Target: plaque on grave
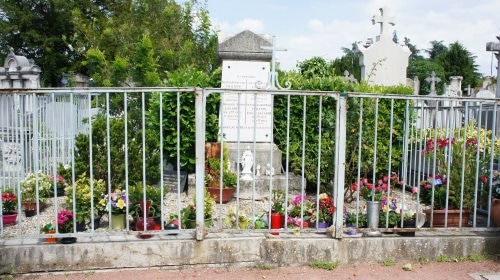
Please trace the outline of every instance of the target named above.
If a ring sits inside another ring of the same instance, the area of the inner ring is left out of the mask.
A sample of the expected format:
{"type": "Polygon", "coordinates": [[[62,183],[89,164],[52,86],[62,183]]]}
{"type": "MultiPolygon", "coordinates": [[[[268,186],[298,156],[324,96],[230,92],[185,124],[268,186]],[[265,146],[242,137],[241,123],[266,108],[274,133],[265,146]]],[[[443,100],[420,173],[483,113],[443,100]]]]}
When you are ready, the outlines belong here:
{"type": "Polygon", "coordinates": [[[165,170],[163,174],[163,186],[170,192],[176,193],[179,185],[180,188],[180,193],[184,192],[185,190],[187,194],[187,181],[188,173],[185,171],[165,170]],[[178,175],[180,175],[180,179],[179,177],[178,175]]]}
{"type": "MultiPolygon", "coordinates": [[[[222,117],[224,120],[223,127],[223,131],[226,141],[237,141],[239,131],[239,140],[244,142],[254,141],[254,128],[255,130],[255,141],[260,142],[271,142],[272,120],[272,95],[263,93],[252,94],[224,93],[222,97],[223,101],[222,117]]],[[[256,83],[260,81],[266,81],[269,73],[269,62],[243,61],[223,61],[223,67],[221,87],[229,89],[256,89],[256,83]]]]}

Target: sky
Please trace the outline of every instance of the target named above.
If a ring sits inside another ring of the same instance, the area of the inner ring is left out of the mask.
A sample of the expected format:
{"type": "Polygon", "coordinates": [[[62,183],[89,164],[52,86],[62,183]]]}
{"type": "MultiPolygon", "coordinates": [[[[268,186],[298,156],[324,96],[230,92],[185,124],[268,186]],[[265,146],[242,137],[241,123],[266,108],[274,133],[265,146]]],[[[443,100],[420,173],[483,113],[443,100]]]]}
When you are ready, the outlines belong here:
{"type": "Polygon", "coordinates": [[[442,41],[446,46],[457,41],[475,56],[479,74],[496,76],[497,60],[486,49],[486,42],[499,42],[496,36],[500,35],[500,1],[496,0],[367,0],[250,0],[207,0],[207,8],[215,29],[226,34],[236,34],[247,29],[258,34],[268,34],[276,37],[276,46],[288,50],[277,54],[281,69],[286,70],[296,69],[296,63],[319,55],[328,61],[343,56],[342,47],[351,48],[353,42],[366,42],[367,38],[375,38],[380,32],[380,24],[372,25],[372,17],[380,14],[380,7],[388,7],[387,15],[393,18],[395,25],[383,28],[391,34],[395,31],[401,44],[406,36],[421,51],[421,55],[427,58],[427,53],[423,50],[431,47],[430,40],[442,41]]]}

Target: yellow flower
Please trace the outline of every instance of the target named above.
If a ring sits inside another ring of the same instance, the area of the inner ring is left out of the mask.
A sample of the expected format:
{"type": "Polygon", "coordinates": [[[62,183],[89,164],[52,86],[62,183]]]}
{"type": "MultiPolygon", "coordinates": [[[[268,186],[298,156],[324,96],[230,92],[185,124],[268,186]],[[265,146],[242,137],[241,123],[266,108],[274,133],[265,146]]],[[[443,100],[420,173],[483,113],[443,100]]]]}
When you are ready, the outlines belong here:
{"type": "Polygon", "coordinates": [[[385,204],[382,208],[383,213],[384,212],[387,212],[388,210],[387,204],[386,206],[385,204]]]}
{"type": "Polygon", "coordinates": [[[103,206],[106,205],[106,201],[102,198],[98,203],[103,206]]]}
{"type": "Polygon", "coordinates": [[[328,198],[328,194],[326,193],[322,193],[319,195],[319,199],[323,199],[328,198]]]}
{"type": "Polygon", "coordinates": [[[117,208],[122,209],[126,206],[126,205],[123,199],[119,199],[116,204],[117,208]]]}

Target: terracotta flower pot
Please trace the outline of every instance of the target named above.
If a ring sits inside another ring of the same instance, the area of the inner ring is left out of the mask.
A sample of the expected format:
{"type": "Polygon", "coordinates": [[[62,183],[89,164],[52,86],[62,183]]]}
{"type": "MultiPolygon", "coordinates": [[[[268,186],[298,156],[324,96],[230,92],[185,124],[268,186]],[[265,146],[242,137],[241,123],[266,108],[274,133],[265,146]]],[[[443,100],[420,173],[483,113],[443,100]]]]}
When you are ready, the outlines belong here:
{"type": "Polygon", "coordinates": [[[46,242],[49,243],[55,243],[57,242],[57,238],[50,235],[55,234],[55,231],[48,231],[44,233],[48,235],[45,239],[46,242]]]}
{"type": "Polygon", "coordinates": [[[429,210],[422,210],[426,215],[426,225],[430,227],[431,219],[432,215],[432,227],[445,227],[445,215],[446,211],[448,212],[447,216],[446,227],[459,227],[460,223],[460,213],[462,214],[461,227],[468,227],[469,216],[471,212],[469,209],[457,210],[429,210]]]}
{"type": "Polygon", "coordinates": [[[490,214],[492,226],[499,227],[500,227],[500,199],[494,198],[493,197],[491,204],[491,210],[490,214]]]}
{"type": "Polygon", "coordinates": [[[235,191],[235,188],[230,187],[228,188],[222,188],[222,195],[221,197],[220,194],[221,189],[218,187],[212,187],[212,185],[209,187],[207,187],[207,191],[213,196],[215,196],[215,199],[216,203],[223,202],[221,203],[226,203],[230,201],[232,198],[235,191]]]}

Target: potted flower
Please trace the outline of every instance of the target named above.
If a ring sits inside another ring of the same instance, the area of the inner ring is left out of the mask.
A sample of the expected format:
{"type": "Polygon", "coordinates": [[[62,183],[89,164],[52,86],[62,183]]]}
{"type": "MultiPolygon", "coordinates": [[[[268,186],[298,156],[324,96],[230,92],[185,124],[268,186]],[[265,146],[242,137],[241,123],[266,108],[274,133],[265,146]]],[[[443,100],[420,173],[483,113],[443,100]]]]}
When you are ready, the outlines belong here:
{"type": "Polygon", "coordinates": [[[377,228],[379,223],[379,214],[381,207],[381,201],[385,201],[387,198],[389,188],[389,184],[393,187],[399,184],[403,184],[399,180],[397,173],[392,172],[390,177],[386,175],[383,176],[374,183],[369,182],[368,178],[363,178],[357,182],[352,185],[351,188],[354,191],[359,191],[360,196],[362,196],[366,202],[367,210],[367,220],[368,227],[373,228],[377,228]]]}
{"type": "MultiPolygon", "coordinates": [[[[273,191],[272,189],[271,208],[271,229],[279,229],[283,227],[284,227],[285,219],[285,213],[286,205],[285,196],[285,192],[281,190],[274,189],[273,191]]],[[[278,232],[272,232],[273,235],[277,235],[280,233],[278,232]]]]}
{"type": "MultiPolygon", "coordinates": [[[[73,225],[74,217],[73,212],[66,210],[62,210],[58,212],[57,219],[58,229],[60,233],[70,233],[74,232],[74,223],[73,225]]],[[[60,243],[67,244],[76,242],[76,237],[64,237],[60,239],[60,243]]]]}
{"type": "Polygon", "coordinates": [[[296,230],[292,233],[295,235],[300,235],[300,229],[301,227],[304,223],[303,219],[299,217],[291,217],[289,216],[287,220],[287,224],[288,228],[293,229],[295,229],[296,230]]]}
{"type": "Polygon", "coordinates": [[[333,218],[333,214],[335,210],[335,207],[333,203],[333,198],[331,197],[326,193],[321,193],[318,199],[318,208],[314,210],[314,212],[312,216],[313,221],[317,222],[316,227],[319,228],[325,228],[329,225],[333,218]]]}
{"type": "Polygon", "coordinates": [[[11,224],[15,223],[17,219],[17,209],[18,201],[17,197],[12,189],[6,189],[2,194],[2,221],[4,225],[11,224]]]}
{"type": "Polygon", "coordinates": [[[106,203],[106,208],[108,211],[108,213],[111,212],[110,221],[112,229],[124,229],[126,224],[126,220],[127,206],[129,202],[126,191],[119,189],[115,189],[112,193],[104,195],[103,198],[106,203]]]}
{"type": "Polygon", "coordinates": [[[313,213],[313,206],[311,202],[307,200],[307,199],[306,195],[299,194],[295,198],[290,201],[289,206],[289,217],[302,217],[303,225],[300,225],[305,228],[309,227],[309,223],[311,216],[313,213]]]}
{"type": "Polygon", "coordinates": [[[205,184],[208,190],[215,198],[216,202],[225,203],[229,202],[232,198],[236,187],[238,178],[237,175],[229,171],[228,162],[229,159],[228,150],[224,144],[224,149],[222,157],[222,169],[221,166],[221,159],[213,157],[207,157],[206,161],[205,174],[205,184]],[[221,180],[222,178],[222,189],[220,186],[221,180]]]}
{"type": "MultiPolygon", "coordinates": [[[[181,223],[184,228],[190,229],[196,227],[196,194],[193,198],[193,203],[187,206],[181,210],[181,223]]],[[[205,226],[210,227],[212,222],[213,208],[216,203],[215,199],[205,188],[204,197],[204,214],[205,226]]]]}
{"type": "MultiPolygon", "coordinates": [[[[436,129],[428,132],[426,145],[422,155],[437,163],[430,171],[430,176],[425,180],[420,183],[420,198],[431,206],[431,210],[424,210],[433,226],[444,226],[445,224],[450,227],[465,226],[468,224],[468,218],[474,203],[475,197],[475,187],[482,177],[488,174],[489,170],[488,166],[491,154],[490,149],[491,145],[484,145],[475,138],[477,134],[477,127],[473,121],[467,125],[465,129],[458,129],[451,135],[461,135],[455,138],[447,136],[443,130],[436,129]],[[445,213],[448,218],[445,223],[445,213]],[[475,176],[478,170],[479,176],[475,176]]],[[[492,133],[482,130],[482,137],[492,133]]]]}
{"type": "Polygon", "coordinates": [[[240,210],[237,214],[236,207],[232,206],[229,211],[224,220],[224,223],[226,227],[233,229],[247,229],[248,227],[249,221],[248,217],[245,213],[245,212],[240,210]]]}
{"type": "Polygon", "coordinates": [[[21,189],[21,196],[23,207],[26,212],[27,216],[32,216],[38,212],[36,208],[37,202],[37,194],[38,196],[39,210],[41,211],[45,208],[47,200],[50,196],[51,190],[52,185],[49,176],[40,171],[34,173],[29,173],[24,180],[20,181],[21,189]]]}
{"type": "MultiPolygon", "coordinates": [[[[179,219],[177,214],[170,213],[172,214],[169,215],[169,219],[165,227],[166,230],[177,230],[181,228],[180,225],[179,219]]],[[[178,234],[176,233],[172,233],[171,235],[178,234]]]]}
{"type": "MultiPolygon", "coordinates": [[[[67,185],[66,181],[62,175],[58,174],[57,174],[55,178],[53,177],[48,178],[53,186],[54,182],[56,183],[56,196],[61,197],[59,196],[64,196],[65,193],[65,189],[67,185]]],[[[51,189],[51,195],[53,192],[52,187],[51,189]]]]}
{"type": "Polygon", "coordinates": [[[103,213],[103,207],[101,202],[100,204],[101,197],[105,191],[105,182],[101,179],[94,179],[92,180],[83,173],[77,179],[74,184],[75,194],[75,199],[73,202],[73,185],[68,185],[65,189],[66,196],[65,201],[68,207],[72,207],[73,203],[75,204],[75,211],[74,215],[76,216],[77,228],[80,230],[85,230],[85,225],[89,223],[103,213]],[[91,192],[91,187],[93,188],[93,192],[91,192]],[[92,211],[92,205],[94,208],[92,211]]]}
{"type": "Polygon", "coordinates": [[[55,234],[56,232],[56,226],[55,222],[50,222],[46,223],[41,223],[40,227],[40,231],[41,233],[49,235],[47,238],[45,239],[47,243],[56,243],[57,239],[56,237],[50,236],[51,234],[55,234]]]}
{"type": "Polygon", "coordinates": [[[130,210],[130,215],[136,217],[136,229],[140,231],[144,230],[144,216],[146,219],[146,229],[151,230],[155,229],[157,225],[161,225],[161,206],[163,202],[162,193],[162,188],[154,186],[149,186],[143,187],[141,182],[139,183],[129,189],[129,200],[132,206],[130,210]],[[146,197],[144,200],[144,190],[146,193],[146,197]]]}

